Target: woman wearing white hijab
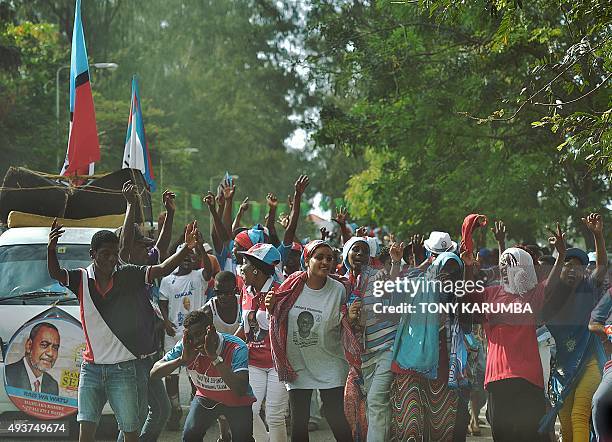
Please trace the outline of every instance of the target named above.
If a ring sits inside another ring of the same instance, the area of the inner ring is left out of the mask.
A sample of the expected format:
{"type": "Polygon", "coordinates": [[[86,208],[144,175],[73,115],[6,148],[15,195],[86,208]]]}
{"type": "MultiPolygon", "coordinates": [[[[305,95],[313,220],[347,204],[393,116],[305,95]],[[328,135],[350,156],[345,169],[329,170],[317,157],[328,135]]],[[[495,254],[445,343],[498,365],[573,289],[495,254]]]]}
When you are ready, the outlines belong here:
{"type": "MultiPolygon", "coordinates": [[[[485,387],[488,393],[488,416],[495,441],[547,441],[549,436],[538,434],[539,421],[545,415],[545,402],[543,376],[536,335],[537,315],[542,309],[546,300],[553,291],[558,282],[566,251],[562,232],[557,224],[557,230],[549,240],[555,247],[559,255],[546,282],[538,283],[532,257],[525,251],[518,248],[505,249],[500,258],[500,269],[502,285],[489,287],[470,294],[463,299],[465,303],[489,304],[490,309],[499,313],[485,313],[483,319],[488,345],[485,379],[485,387]],[[515,305],[515,312],[500,312],[500,305],[515,305]]],[[[462,256],[466,266],[466,279],[472,279],[474,258],[465,252],[462,256]]]]}
{"type": "Polygon", "coordinates": [[[345,413],[351,427],[354,442],[384,442],[389,440],[387,432],[390,426],[389,392],[393,376],[391,369],[393,343],[397,329],[397,320],[374,313],[375,303],[390,303],[390,296],[382,297],[374,296],[375,282],[399,276],[404,243],[391,245],[390,253],[392,260],[391,270],[389,275],[382,269],[377,269],[371,266],[371,258],[375,253],[373,249],[376,243],[368,241],[368,237],[355,236],[349,239],[343,246],[343,264],[347,270],[345,276],[350,283],[351,290],[349,318],[356,317],[351,323],[351,328],[363,346],[360,368],[351,367],[345,389],[345,413]]]}

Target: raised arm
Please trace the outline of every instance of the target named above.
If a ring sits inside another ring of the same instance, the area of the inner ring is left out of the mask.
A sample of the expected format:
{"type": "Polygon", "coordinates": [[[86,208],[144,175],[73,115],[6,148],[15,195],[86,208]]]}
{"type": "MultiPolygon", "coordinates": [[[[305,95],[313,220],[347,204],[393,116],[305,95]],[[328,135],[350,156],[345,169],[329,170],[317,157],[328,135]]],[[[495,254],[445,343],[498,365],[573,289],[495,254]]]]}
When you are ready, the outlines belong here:
{"type": "MultiPolygon", "coordinates": [[[[221,253],[224,245],[223,241],[221,240],[217,231],[214,223],[212,223],[211,230],[211,238],[214,250],[218,253],[221,253]]],[[[222,191],[220,185],[217,190],[217,194],[213,203],[214,204],[215,200],[218,208],[218,213],[223,213],[224,207],[224,200],[222,191]]]]}
{"type": "Polygon", "coordinates": [[[274,193],[268,193],[266,199],[268,207],[268,215],[266,221],[266,226],[268,230],[269,234],[270,242],[277,248],[280,244],[275,226],[276,218],[276,212],[278,204],[278,199],[274,193]]]}
{"type": "Polygon", "coordinates": [[[349,217],[346,207],[341,207],[336,210],[336,217],[331,220],[334,221],[340,226],[341,234],[341,240],[343,244],[347,242],[352,236],[350,231],[347,225],[348,215],[349,217]]]}
{"type": "Polygon", "coordinates": [[[391,258],[392,262],[390,273],[390,278],[395,279],[399,276],[401,269],[401,263],[405,246],[403,242],[398,243],[394,242],[390,245],[389,254],[391,258]]]}
{"type": "Polygon", "coordinates": [[[582,219],[587,228],[593,235],[595,244],[596,262],[596,266],[591,276],[592,280],[598,285],[602,284],[606,276],[608,263],[603,230],[603,221],[601,215],[597,213],[590,213],[587,217],[582,219]]]}
{"type": "Polygon", "coordinates": [[[207,252],[205,251],[203,238],[201,233],[198,229],[198,239],[195,250],[203,266],[202,271],[203,279],[208,282],[212,276],[213,270],[211,261],[209,256],[207,252]]]}
{"type": "Polygon", "coordinates": [[[232,225],[232,213],[233,199],[235,192],[236,186],[229,179],[225,179],[222,186],[222,190],[224,198],[225,203],[224,208],[222,212],[222,221],[226,231],[231,233],[232,225]]]}
{"type": "Polygon", "coordinates": [[[547,229],[552,235],[549,239],[549,243],[557,250],[558,255],[546,282],[545,293],[545,297],[548,298],[553,294],[560,281],[560,277],[561,271],[565,262],[566,253],[565,234],[561,229],[558,221],[556,224],[556,230],[552,230],[547,227],[547,229]]]}
{"type": "Polygon", "coordinates": [[[160,231],[156,245],[162,259],[168,256],[168,249],[171,239],[174,218],[176,207],[175,202],[176,194],[167,190],[163,192],[162,199],[163,204],[166,210],[166,216],[160,231]]]}
{"type": "Polygon", "coordinates": [[[203,200],[209,208],[211,215],[213,219],[214,226],[214,230],[218,236],[219,241],[224,244],[230,240],[230,235],[225,228],[221,219],[215,207],[215,198],[213,194],[209,191],[203,200]]]}
{"type": "Polygon", "coordinates": [[[126,181],[123,185],[122,192],[127,204],[126,212],[119,240],[119,256],[122,261],[129,262],[130,258],[130,252],[132,248],[135,233],[134,230],[134,209],[137,199],[137,190],[135,185],[130,181],[126,181]]]}
{"type": "Polygon", "coordinates": [[[50,277],[64,285],[67,285],[66,277],[66,273],[60,266],[57,256],[57,243],[59,239],[64,233],[63,226],[57,224],[57,219],[55,218],[52,224],[49,235],[47,253],[47,260],[48,270],[50,277]]]}
{"type": "Polygon", "coordinates": [[[425,237],[419,234],[415,234],[417,235],[413,235],[411,243],[412,243],[412,247],[413,257],[414,266],[416,267],[425,260],[425,249],[424,245],[425,237]]]}
{"type": "Polygon", "coordinates": [[[283,242],[284,245],[289,246],[293,243],[300,214],[301,199],[304,192],[309,183],[309,178],[305,175],[301,175],[295,183],[295,189],[289,224],[285,232],[283,242]]]}
{"type": "Polygon", "coordinates": [[[239,209],[234,220],[232,224],[232,229],[231,231],[233,232],[241,226],[241,220],[243,215],[248,209],[249,205],[248,202],[249,198],[247,195],[239,207],[239,209]]]}
{"type": "Polygon", "coordinates": [[[500,220],[495,222],[493,227],[490,228],[498,244],[499,255],[499,259],[501,259],[501,256],[504,251],[506,247],[505,243],[506,233],[506,225],[500,220]]]}
{"type": "Polygon", "coordinates": [[[189,251],[194,249],[196,247],[198,231],[197,226],[197,220],[187,225],[185,232],[185,247],[182,248],[169,257],[160,264],[149,267],[149,281],[159,278],[162,278],[168,275],[178,267],[187,255],[189,251]]]}

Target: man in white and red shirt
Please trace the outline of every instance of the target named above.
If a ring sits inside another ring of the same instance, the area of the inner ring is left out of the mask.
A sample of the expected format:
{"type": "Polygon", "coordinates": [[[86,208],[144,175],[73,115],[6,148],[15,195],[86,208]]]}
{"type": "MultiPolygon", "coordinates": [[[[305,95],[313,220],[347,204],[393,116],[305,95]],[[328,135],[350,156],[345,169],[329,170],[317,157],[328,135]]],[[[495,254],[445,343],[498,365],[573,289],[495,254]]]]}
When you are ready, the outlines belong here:
{"type": "Polygon", "coordinates": [[[148,357],[156,351],[153,341],[141,338],[149,315],[142,307],[141,298],[147,296],[146,288],[154,279],[166,276],[183,260],[189,250],[195,248],[198,234],[195,222],[187,226],[185,234],[186,247],[160,264],[152,266],[119,265],[119,239],[112,231],[102,230],[95,233],[91,241],[90,253],[93,263],[86,269],[65,270],[60,267],[57,255],[57,242],[64,232],[54,219],[49,235],[47,259],[49,275],[75,293],[79,301],[81,323],[85,334],[86,346],[80,373],[77,420],[80,424],[80,440],[94,440],[95,431],[105,403],[109,402],[117,420],[119,428],[124,433],[126,442],[137,442],[141,426],[139,418],[137,360],[148,357]]]}
{"type": "Polygon", "coordinates": [[[185,318],[183,339],[159,361],[154,366],[151,372],[151,377],[164,377],[181,366],[186,366],[189,375],[197,390],[190,407],[183,432],[183,441],[202,441],[207,429],[215,423],[220,415],[224,415],[229,423],[233,442],[252,442],[253,417],[251,404],[256,401],[249,383],[248,360],[248,351],[245,343],[240,339],[232,335],[217,332],[212,322],[212,314],[208,308],[190,312],[185,318]]]}

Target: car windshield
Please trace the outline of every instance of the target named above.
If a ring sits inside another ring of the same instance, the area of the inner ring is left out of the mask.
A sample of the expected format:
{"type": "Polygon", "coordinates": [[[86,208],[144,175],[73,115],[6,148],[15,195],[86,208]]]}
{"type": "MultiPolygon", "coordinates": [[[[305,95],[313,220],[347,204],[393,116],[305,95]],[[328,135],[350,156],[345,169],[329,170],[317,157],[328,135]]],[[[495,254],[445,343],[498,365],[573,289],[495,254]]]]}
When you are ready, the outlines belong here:
{"type": "MultiPolygon", "coordinates": [[[[47,268],[47,244],[28,244],[22,245],[0,246],[0,299],[34,291],[62,292],[68,294],[72,294],[69,290],[50,278],[47,268]]],[[[61,244],[56,248],[61,267],[69,269],[87,267],[91,262],[89,255],[89,244],[61,244]]]]}

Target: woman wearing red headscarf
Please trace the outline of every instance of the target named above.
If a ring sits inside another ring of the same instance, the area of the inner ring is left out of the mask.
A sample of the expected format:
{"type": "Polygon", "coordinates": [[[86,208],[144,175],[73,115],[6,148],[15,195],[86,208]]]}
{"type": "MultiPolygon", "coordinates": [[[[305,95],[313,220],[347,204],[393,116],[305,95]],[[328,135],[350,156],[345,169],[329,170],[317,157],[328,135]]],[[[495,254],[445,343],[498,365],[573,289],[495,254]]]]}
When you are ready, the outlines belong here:
{"type": "Polygon", "coordinates": [[[270,338],[275,366],[280,380],[285,382],[289,391],[289,399],[291,407],[292,440],[307,441],[312,389],[320,390],[323,412],[337,441],[352,441],[351,431],[344,414],[343,396],[348,370],[347,360],[352,364],[359,364],[360,347],[350,330],[346,305],[348,290],[344,284],[330,275],[334,260],[333,249],[323,240],[315,240],[306,246],[303,253],[304,265],[307,270],[294,273],[274,292],[266,295],[266,306],[271,315],[270,326],[270,338]]]}

